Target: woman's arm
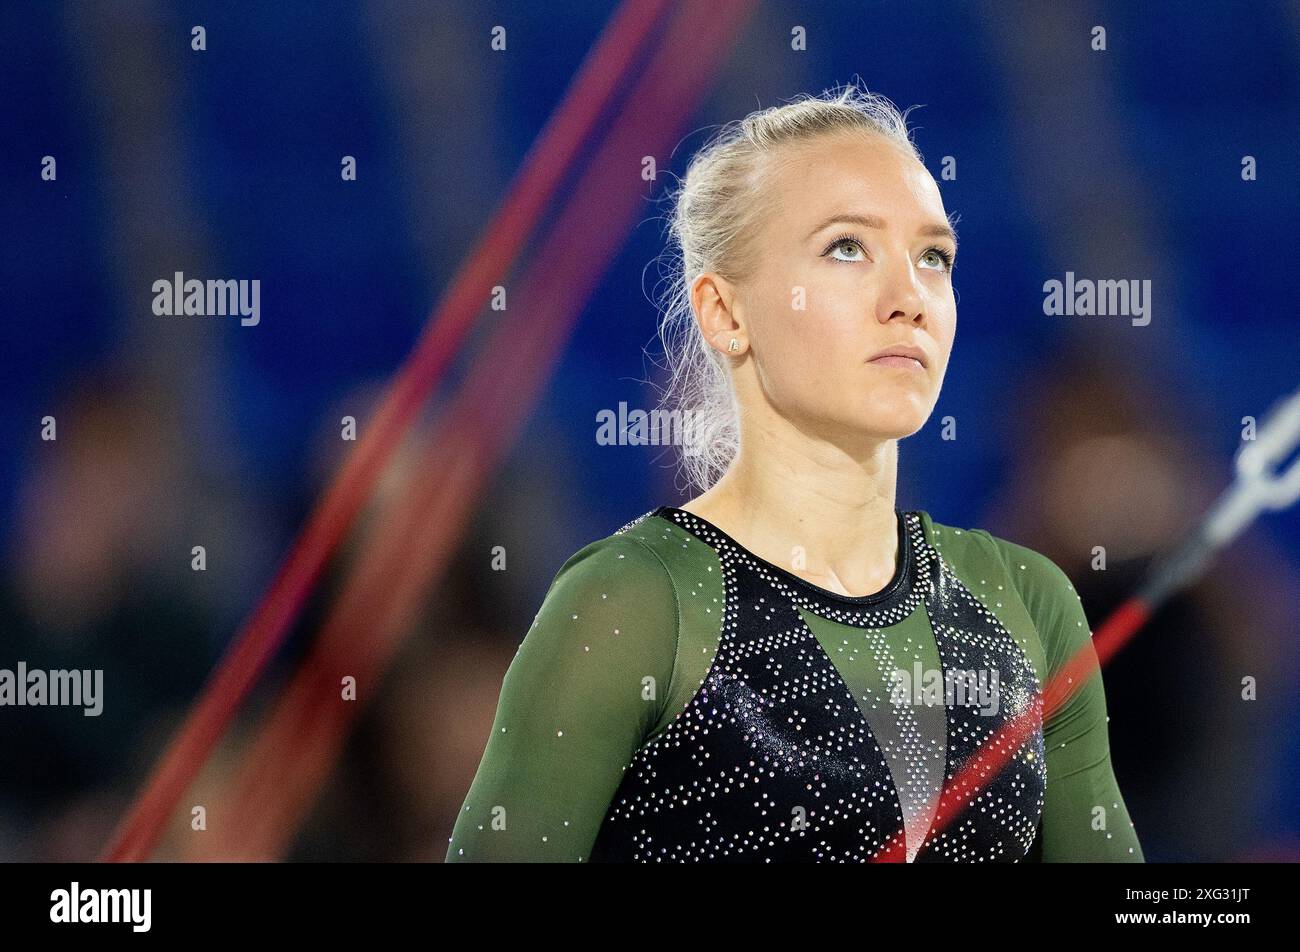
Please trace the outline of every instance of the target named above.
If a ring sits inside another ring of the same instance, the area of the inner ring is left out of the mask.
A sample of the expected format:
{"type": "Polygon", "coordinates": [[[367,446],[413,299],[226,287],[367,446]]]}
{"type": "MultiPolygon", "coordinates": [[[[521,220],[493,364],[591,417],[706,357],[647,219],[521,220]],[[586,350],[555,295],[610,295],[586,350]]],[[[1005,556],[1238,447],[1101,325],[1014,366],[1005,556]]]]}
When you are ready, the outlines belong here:
{"type": "Polygon", "coordinates": [[[587,545],[561,567],[504,678],[492,729],[481,763],[456,821],[446,861],[586,861],[624,770],[659,719],[668,692],[677,642],[678,615],[674,588],[666,569],[653,550],[626,534],[615,534],[587,545]]]}
{"type": "Polygon", "coordinates": [[[1028,548],[998,538],[1004,559],[1040,634],[1048,660],[1049,680],[1079,651],[1088,664],[1086,680],[1059,709],[1047,717],[1044,726],[1047,784],[1041,830],[1043,862],[1144,862],[1143,854],[1113,771],[1110,754],[1104,688],[1091,633],[1079,596],[1063,571],[1052,560],[1028,548]]]}

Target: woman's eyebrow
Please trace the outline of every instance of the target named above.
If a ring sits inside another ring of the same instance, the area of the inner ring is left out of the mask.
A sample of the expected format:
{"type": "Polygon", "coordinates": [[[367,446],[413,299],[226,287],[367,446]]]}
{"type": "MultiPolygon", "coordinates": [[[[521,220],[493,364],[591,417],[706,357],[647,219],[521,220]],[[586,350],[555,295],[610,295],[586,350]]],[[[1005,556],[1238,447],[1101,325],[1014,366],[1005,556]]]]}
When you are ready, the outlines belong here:
{"type": "MultiPolygon", "coordinates": [[[[881,229],[886,227],[885,221],[877,215],[835,214],[819,224],[808,234],[809,238],[833,224],[840,223],[848,223],[857,224],[863,227],[881,229]]],[[[949,224],[930,223],[919,228],[919,234],[926,237],[941,237],[948,238],[956,246],[957,237],[955,232],[949,224]]]]}

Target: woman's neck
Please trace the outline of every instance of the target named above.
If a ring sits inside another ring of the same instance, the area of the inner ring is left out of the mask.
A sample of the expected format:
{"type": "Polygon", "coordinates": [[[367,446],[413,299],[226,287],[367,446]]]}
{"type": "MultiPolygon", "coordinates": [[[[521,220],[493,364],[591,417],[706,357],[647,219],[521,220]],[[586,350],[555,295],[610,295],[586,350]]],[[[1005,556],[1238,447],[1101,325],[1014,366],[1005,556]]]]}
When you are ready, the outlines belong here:
{"type": "Polygon", "coordinates": [[[711,489],[680,507],[714,524],[754,554],[833,592],[853,596],[871,595],[885,588],[895,575],[899,555],[895,493],[897,469],[897,441],[890,439],[873,444],[855,457],[830,444],[805,436],[770,431],[742,438],[742,449],[727,472],[711,489]],[[759,446],[757,453],[745,448],[759,446]]]}

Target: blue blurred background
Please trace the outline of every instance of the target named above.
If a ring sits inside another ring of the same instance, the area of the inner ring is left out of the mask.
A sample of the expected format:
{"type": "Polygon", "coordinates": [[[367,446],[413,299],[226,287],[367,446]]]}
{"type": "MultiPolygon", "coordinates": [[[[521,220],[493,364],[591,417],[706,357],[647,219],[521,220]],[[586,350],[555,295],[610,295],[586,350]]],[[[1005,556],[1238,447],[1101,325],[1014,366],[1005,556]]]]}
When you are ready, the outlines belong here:
{"type": "MultiPolygon", "coordinates": [[[[99,719],[68,709],[0,709],[0,858],[90,860],[103,846],[340,463],[339,417],[366,414],[404,358],[611,14],[611,4],[7,2],[0,11],[0,166],[2,334],[0,666],[104,668],[107,702],[99,719]],[[261,279],[261,322],[154,315],[152,281],[174,274],[261,279]],[[207,571],[190,570],[196,539],[209,550],[207,571]],[[341,156],[357,157],[357,181],[340,180],[341,156]],[[507,26],[508,50],[491,50],[490,30],[507,26]],[[58,419],[58,441],[40,439],[45,415],[58,419]],[[205,26],[207,50],[190,49],[193,25],[205,26]],[[57,179],[42,180],[42,157],[56,157],[57,179]]],[[[665,447],[597,445],[598,411],[656,404],[654,260],[664,249],[662,192],[719,123],[854,79],[905,108],[932,174],[952,156],[957,177],[939,184],[960,236],[958,338],[933,419],[900,447],[899,502],[949,525],[980,527],[1048,554],[1074,579],[1095,628],[1228,482],[1244,424],[1300,385],[1294,225],[1300,217],[1300,4],[770,2],[759,4],[730,48],[702,36],[698,55],[727,57],[649,187],[644,212],[581,314],[559,364],[372,704],[368,705],[290,854],[295,859],[439,859],[486,738],[501,676],[558,568],[571,553],[657,505],[686,500],[665,447]],[[1152,281],[1152,321],[1043,314],[1043,282],[1066,275],[1152,281]],[[491,572],[489,551],[499,543],[511,551],[510,572],[491,572]],[[1091,570],[1093,545],[1108,549],[1107,571],[1091,570]],[[957,420],[957,440],[940,439],[942,417],[957,420]],[[790,49],[795,26],[807,29],[807,50],[790,49]],[[1243,157],[1255,157],[1258,178],[1243,180],[1243,157]],[[1106,50],[1091,49],[1096,25],[1106,28],[1106,50]]],[[[1149,861],[1300,859],[1300,722],[1285,694],[1300,668],[1300,515],[1292,511],[1259,521],[1198,584],[1170,602],[1106,672],[1115,768],[1149,861]],[[1259,700],[1241,700],[1242,678],[1258,679],[1259,700]]],[[[220,778],[314,629],[310,612],[210,769],[220,778]]],[[[172,836],[162,855],[188,855],[172,836]]]]}

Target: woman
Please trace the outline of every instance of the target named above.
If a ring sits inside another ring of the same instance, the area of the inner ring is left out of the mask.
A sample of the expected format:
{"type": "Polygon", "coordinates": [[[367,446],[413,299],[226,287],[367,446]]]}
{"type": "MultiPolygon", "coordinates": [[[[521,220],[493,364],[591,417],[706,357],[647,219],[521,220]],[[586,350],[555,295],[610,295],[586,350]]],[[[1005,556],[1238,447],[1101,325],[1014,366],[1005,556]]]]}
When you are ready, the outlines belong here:
{"type": "Polygon", "coordinates": [[[680,507],[662,506],[580,550],[561,567],[505,678],[491,737],[450,841],[448,861],[760,861],[1143,861],[1110,764],[1103,685],[1080,601],[1060,567],[1034,551],[981,531],[956,529],[895,506],[898,441],[918,431],[935,407],[956,331],[952,268],[957,246],[938,189],[910,140],[904,116],[881,97],[850,88],[756,113],[729,127],[691,163],[676,197],[672,231],[681,254],[662,331],[673,371],[666,401],[695,425],[683,463],[702,493],[680,507]],[[1055,709],[1041,704],[1044,686],[1079,651],[1092,671],[1055,709]],[[1003,754],[975,797],[955,798],[979,750],[1003,754]],[[1007,740],[1015,719],[1032,730],[1007,740]]]}

